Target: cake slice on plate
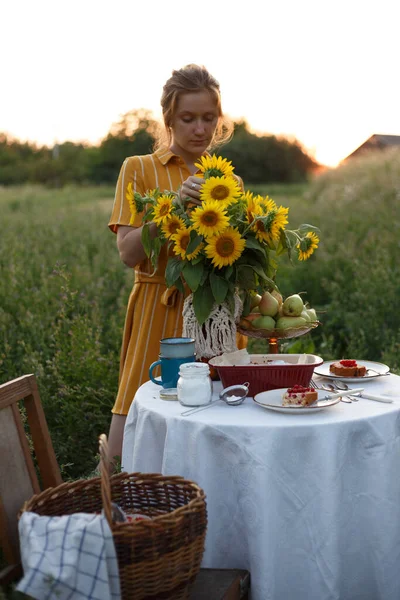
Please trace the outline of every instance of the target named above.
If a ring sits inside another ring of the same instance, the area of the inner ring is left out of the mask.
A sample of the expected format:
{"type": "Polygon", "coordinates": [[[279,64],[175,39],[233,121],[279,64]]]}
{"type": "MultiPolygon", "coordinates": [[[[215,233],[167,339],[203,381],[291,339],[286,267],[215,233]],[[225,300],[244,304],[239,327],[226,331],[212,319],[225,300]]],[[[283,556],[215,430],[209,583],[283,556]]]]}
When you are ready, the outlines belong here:
{"type": "Polygon", "coordinates": [[[362,377],[366,375],[367,371],[366,367],[358,364],[356,360],[346,359],[347,360],[342,360],[332,363],[329,368],[330,372],[338,376],[343,377],[362,377]]]}
{"type": "Polygon", "coordinates": [[[282,406],[308,406],[314,403],[318,398],[318,392],[312,388],[306,387],[299,385],[295,385],[292,387],[287,389],[287,390],[283,395],[283,399],[282,406]]]}

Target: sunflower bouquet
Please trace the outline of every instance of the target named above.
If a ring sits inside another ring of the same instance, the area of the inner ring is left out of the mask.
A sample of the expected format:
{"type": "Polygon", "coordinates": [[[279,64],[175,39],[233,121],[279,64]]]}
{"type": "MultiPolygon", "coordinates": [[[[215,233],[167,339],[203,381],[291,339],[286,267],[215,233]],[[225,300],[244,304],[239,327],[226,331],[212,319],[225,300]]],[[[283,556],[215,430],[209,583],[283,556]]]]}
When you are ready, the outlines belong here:
{"type": "Polygon", "coordinates": [[[197,321],[201,325],[207,320],[215,304],[227,303],[233,309],[233,296],[239,292],[243,305],[243,313],[248,313],[252,292],[275,288],[275,278],[278,268],[277,257],[286,252],[291,260],[295,257],[300,261],[308,259],[318,246],[317,228],[307,224],[302,225],[296,230],[287,230],[289,208],[277,205],[271,198],[244,191],[231,163],[221,157],[207,155],[201,157],[196,165],[199,169],[198,176],[204,180],[200,190],[201,205],[197,206],[183,200],[177,192],[152,190],[143,196],[133,191],[131,183],[128,187],[127,196],[131,211],[131,224],[138,212],[143,212],[142,244],[156,272],[161,248],[166,242],[169,247],[169,255],[165,275],[167,287],[174,286],[184,293],[185,283],[193,294],[193,306],[197,321]],[[158,230],[156,237],[150,238],[149,222],[156,223],[158,230]]]}

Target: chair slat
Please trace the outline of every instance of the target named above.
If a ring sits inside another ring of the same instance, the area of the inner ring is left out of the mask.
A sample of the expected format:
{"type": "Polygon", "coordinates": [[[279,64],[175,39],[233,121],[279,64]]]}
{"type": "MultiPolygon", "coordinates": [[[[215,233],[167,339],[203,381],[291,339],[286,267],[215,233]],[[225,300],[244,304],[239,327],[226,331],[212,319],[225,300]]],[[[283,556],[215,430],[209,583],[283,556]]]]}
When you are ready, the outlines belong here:
{"type": "Polygon", "coordinates": [[[62,483],[61,475],[51,440],[36,381],[35,375],[26,375],[0,385],[0,544],[5,560],[9,563],[8,567],[0,571],[0,584],[5,584],[21,575],[18,534],[18,514],[24,503],[43,489],[57,486],[62,483]],[[22,418],[19,405],[22,400],[25,408],[26,422],[22,418]],[[34,451],[40,478],[38,477],[32,455],[34,451]]]}

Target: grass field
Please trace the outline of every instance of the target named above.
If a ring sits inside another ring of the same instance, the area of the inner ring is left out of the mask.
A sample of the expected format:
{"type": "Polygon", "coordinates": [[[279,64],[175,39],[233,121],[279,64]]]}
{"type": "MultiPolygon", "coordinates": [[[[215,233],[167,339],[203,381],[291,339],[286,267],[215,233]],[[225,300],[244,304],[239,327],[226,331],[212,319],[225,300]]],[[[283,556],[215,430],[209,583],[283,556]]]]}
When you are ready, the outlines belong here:
{"type": "MultiPolygon", "coordinates": [[[[96,466],[97,438],[102,431],[107,433],[118,382],[119,354],[126,305],[133,281],[132,271],[120,262],[114,236],[107,226],[115,189],[107,187],[67,187],[57,190],[26,186],[0,189],[0,207],[2,218],[0,245],[1,276],[0,281],[0,381],[4,382],[25,373],[36,373],[47,418],[64,478],[86,476],[96,466]]],[[[289,207],[289,226],[294,227],[303,222],[310,222],[322,228],[320,249],[304,264],[291,265],[283,256],[277,282],[284,296],[302,291],[311,305],[316,307],[322,326],[310,334],[282,345],[283,350],[315,352],[327,359],[348,356],[386,362],[394,370],[399,369],[399,344],[400,316],[396,307],[400,296],[400,267],[397,260],[399,223],[398,198],[400,183],[399,154],[370,158],[322,176],[309,185],[285,186],[248,186],[252,191],[268,194],[278,203],[289,207]]],[[[252,351],[266,351],[265,342],[251,341],[252,351]]]]}

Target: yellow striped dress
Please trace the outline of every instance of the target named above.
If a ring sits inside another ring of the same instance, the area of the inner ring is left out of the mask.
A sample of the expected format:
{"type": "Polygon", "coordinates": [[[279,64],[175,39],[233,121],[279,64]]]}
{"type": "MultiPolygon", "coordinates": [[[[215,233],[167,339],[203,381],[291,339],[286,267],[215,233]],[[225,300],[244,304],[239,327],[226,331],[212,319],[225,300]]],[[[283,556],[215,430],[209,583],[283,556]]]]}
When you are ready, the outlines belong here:
{"type": "MultiPolygon", "coordinates": [[[[117,397],[112,412],[126,416],[138,387],[149,380],[148,370],[152,362],[158,360],[161,338],[181,336],[182,332],[182,313],[184,297],[176,289],[172,296],[166,286],[164,276],[168,256],[166,245],[161,251],[157,273],[150,277],[153,270],[151,262],[147,259],[135,267],[133,288],[129,298],[124,329],[120,361],[119,386],[117,397]]],[[[168,190],[176,191],[191,174],[184,160],[167,149],[161,149],[152,154],[128,157],[124,162],[119,175],[111,217],[108,226],[116,234],[119,225],[130,226],[130,210],[126,195],[128,183],[132,183],[134,191],[144,194],[148,190],[159,188],[161,192],[168,190]]],[[[142,215],[138,214],[132,226],[139,228],[142,224],[142,215]]]]}

